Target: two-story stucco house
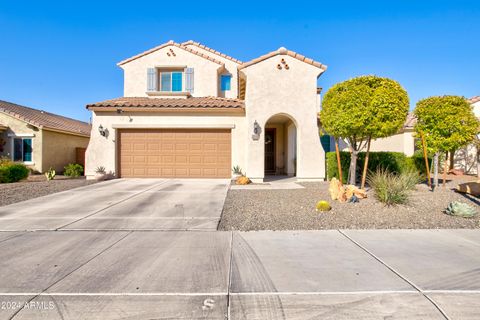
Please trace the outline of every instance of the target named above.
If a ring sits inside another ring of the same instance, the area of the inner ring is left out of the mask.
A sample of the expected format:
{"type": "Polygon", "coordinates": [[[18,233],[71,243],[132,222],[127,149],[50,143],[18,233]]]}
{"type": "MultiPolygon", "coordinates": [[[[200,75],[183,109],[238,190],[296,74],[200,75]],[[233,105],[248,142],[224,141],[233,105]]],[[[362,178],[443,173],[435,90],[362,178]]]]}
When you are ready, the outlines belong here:
{"type": "Polygon", "coordinates": [[[120,177],[230,178],[232,166],[239,165],[253,181],[263,181],[266,175],[283,174],[294,176],[301,180],[325,179],[324,151],[320,142],[317,114],[321,108],[317,80],[326,69],[325,65],[283,48],[274,51],[245,63],[193,41],[181,43],[170,41],[159,46],[118,63],[124,71],[124,97],[86,105],[92,112],[92,134],[86,156],[86,173],[90,178],[94,175],[96,167],[103,166],[120,177]]]}

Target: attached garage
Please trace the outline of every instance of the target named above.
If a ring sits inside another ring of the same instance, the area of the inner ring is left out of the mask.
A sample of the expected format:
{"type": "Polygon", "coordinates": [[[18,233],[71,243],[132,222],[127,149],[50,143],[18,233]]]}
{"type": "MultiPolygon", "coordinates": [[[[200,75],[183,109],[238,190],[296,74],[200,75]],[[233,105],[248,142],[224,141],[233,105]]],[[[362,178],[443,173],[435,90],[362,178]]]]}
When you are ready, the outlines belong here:
{"type": "Polygon", "coordinates": [[[229,178],[231,174],[231,129],[119,129],[117,136],[118,163],[119,177],[130,177],[147,178],[151,177],[180,178],[229,178]]]}

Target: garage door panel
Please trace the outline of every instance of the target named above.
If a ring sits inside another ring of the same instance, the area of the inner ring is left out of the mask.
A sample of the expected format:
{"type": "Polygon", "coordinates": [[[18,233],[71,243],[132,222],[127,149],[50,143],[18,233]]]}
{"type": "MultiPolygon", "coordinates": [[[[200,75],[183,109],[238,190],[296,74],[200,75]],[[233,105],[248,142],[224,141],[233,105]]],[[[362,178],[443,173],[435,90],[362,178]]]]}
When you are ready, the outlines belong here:
{"type": "Polygon", "coordinates": [[[226,178],[230,177],[231,157],[231,135],[230,130],[204,129],[134,129],[130,130],[120,130],[119,135],[119,165],[121,177],[193,177],[226,178]]]}

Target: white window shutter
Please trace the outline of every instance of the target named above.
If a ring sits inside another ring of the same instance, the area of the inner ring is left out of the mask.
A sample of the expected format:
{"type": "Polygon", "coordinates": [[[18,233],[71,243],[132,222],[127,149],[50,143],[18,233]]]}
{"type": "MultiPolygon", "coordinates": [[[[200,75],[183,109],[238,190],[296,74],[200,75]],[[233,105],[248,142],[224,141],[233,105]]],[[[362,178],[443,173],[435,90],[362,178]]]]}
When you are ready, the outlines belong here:
{"type": "Polygon", "coordinates": [[[192,68],[186,68],[185,71],[185,90],[190,93],[193,93],[194,89],[194,69],[192,68]]]}
{"type": "Polygon", "coordinates": [[[147,91],[157,91],[157,73],[155,68],[148,68],[147,71],[147,91]]]}

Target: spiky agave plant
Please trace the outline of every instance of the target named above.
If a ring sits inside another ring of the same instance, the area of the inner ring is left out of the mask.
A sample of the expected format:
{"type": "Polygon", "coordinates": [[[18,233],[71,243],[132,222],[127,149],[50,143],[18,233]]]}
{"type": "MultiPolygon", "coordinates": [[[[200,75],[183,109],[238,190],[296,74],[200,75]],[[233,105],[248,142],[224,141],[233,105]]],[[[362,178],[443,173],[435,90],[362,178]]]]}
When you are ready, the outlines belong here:
{"type": "Polygon", "coordinates": [[[477,214],[477,210],[473,207],[465,203],[455,201],[452,202],[451,201],[445,210],[446,214],[454,216],[458,216],[468,218],[475,216],[477,214]]]}

